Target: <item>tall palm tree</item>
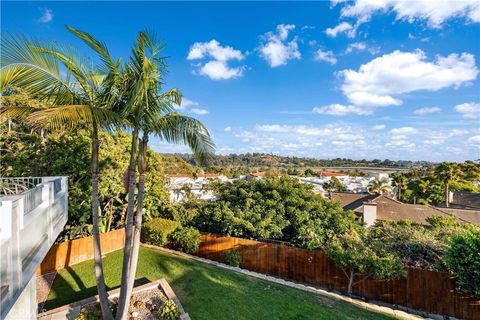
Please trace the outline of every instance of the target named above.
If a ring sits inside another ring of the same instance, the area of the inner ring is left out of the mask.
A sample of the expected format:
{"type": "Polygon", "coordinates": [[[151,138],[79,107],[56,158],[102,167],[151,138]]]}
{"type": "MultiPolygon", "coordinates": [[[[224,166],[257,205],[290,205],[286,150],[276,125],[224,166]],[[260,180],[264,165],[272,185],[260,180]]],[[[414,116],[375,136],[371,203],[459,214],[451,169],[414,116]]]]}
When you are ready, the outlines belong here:
{"type": "Polygon", "coordinates": [[[2,63],[0,75],[1,84],[0,88],[3,92],[13,87],[21,88],[40,100],[44,101],[47,107],[39,108],[32,108],[28,106],[18,106],[0,109],[1,115],[11,118],[26,118],[28,122],[34,126],[49,129],[83,126],[90,129],[92,141],[91,149],[92,155],[91,162],[92,196],[92,217],[94,244],[95,271],[100,302],[104,319],[113,319],[108,303],[108,298],[104,279],[101,255],[99,227],[99,204],[98,187],[99,165],[99,130],[103,128],[109,129],[121,123],[120,117],[110,110],[115,103],[117,98],[115,91],[119,83],[119,63],[112,60],[106,47],[87,33],[67,27],[72,33],[81,39],[95,51],[100,57],[102,62],[101,69],[91,67],[91,62],[81,60],[75,51],[57,44],[43,44],[23,37],[19,38],[10,37],[2,40],[2,63]],[[62,76],[60,70],[60,64],[66,71],[66,75],[62,76]]]}
{"type": "Polygon", "coordinates": [[[438,179],[440,179],[444,185],[445,199],[445,205],[448,209],[449,205],[449,184],[454,181],[458,180],[463,174],[462,170],[458,166],[458,165],[454,163],[442,162],[435,169],[435,173],[438,179]]]}
{"type": "Polygon", "coordinates": [[[162,47],[153,34],[149,32],[143,31],[138,34],[133,50],[132,58],[126,68],[126,99],[122,112],[132,125],[132,140],[128,178],[128,196],[127,216],[125,226],[126,236],[122,274],[122,283],[116,319],[125,319],[135,277],[140,240],[146,169],[146,152],[148,144],[149,134],[153,133],[166,142],[188,144],[198,158],[203,159],[213,151],[213,143],[207,129],[197,120],[175,113],[172,104],[181,104],[181,95],[177,89],[173,89],[165,93],[161,93],[162,77],[166,65],[164,59],[159,56],[162,47]],[[137,209],[134,220],[134,212],[136,169],[138,163],[140,173],[137,196],[137,209]],[[143,135],[137,151],[139,131],[143,131],[143,135]]]}
{"type": "Polygon", "coordinates": [[[370,182],[367,188],[369,193],[389,194],[392,190],[390,183],[387,179],[381,179],[376,178],[371,181],[370,182]]]}
{"type": "Polygon", "coordinates": [[[394,184],[397,189],[397,199],[401,201],[402,191],[406,189],[408,185],[408,180],[404,174],[399,173],[392,176],[392,179],[394,184]]]}

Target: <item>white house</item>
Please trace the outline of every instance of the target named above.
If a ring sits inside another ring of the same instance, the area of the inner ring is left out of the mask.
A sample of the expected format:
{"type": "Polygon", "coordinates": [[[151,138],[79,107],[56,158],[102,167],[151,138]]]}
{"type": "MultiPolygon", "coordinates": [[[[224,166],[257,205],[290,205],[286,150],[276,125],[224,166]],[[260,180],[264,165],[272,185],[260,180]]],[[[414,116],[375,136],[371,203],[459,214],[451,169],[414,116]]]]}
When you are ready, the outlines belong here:
{"type": "Polygon", "coordinates": [[[186,200],[187,190],[189,191],[198,198],[204,200],[214,200],[215,197],[212,191],[207,189],[206,186],[213,181],[218,181],[222,183],[229,181],[228,177],[222,174],[202,174],[194,175],[179,174],[177,175],[167,175],[167,188],[169,192],[170,200],[174,202],[180,202],[186,200]]]}

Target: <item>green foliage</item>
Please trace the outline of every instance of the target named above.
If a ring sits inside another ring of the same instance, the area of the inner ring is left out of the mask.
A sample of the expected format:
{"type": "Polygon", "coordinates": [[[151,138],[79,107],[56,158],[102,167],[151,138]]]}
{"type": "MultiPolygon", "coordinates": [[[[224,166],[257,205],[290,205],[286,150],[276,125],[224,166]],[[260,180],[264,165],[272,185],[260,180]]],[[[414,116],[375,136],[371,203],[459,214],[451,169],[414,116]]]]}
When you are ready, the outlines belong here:
{"type": "Polygon", "coordinates": [[[163,246],[167,244],[169,240],[169,236],[178,228],[180,227],[180,223],[176,221],[159,218],[155,218],[143,224],[142,231],[143,241],[149,244],[160,246],[163,246]]]}
{"type": "Polygon", "coordinates": [[[170,236],[170,241],[172,246],[176,249],[183,252],[190,253],[195,253],[198,251],[200,244],[200,232],[196,228],[190,227],[180,227],[173,232],[170,236]]]}
{"type": "Polygon", "coordinates": [[[376,279],[390,278],[398,278],[406,275],[402,261],[395,255],[379,248],[376,243],[367,241],[369,231],[360,227],[340,235],[329,245],[326,251],[327,255],[335,262],[340,269],[342,269],[349,280],[348,293],[351,294],[354,283],[354,278],[360,276],[366,277],[370,276],[376,279]]]}
{"type": "Polygon", "coordinates": [[[231,266],[236,267],[240,267],[242,258],[241,255],[240,251],[236,250],[230,250],[226,252],[225,251],[224,258],[225,263],[231,266]]]}
{"type": "Polygon", "coordinates": [[[472,162],[458,163],[450,163],[444,162],[429,168],[416,168],[402,174],[398,173],[393,176],[394,183],[397,188],[400,186],[401,190],[399,200],[411,203],[415,202],[421,204],[445,205],[446,185],[452,191],[480,192],[480,188],[475,183],[480,177],[480,166],[472,162]]]}
{"type": "Polygon", "coordinates": [[[350,223],[354,223],[354,216],[350,213],[345,213],[340,206],[313,193],[310,186],[288,177],[267,177],[263,179],[251,181],[239,180],[220,186],[216,193],[217,201],[198,204],[198,214],[191,223],[200,230],[224,235],[233,236],[276,239],[291,242],[303,247],[313,249],[326,245],[336,234],[346,231],[350,223]]]}
{"type": "Polygon", "coordinates": [[[79,314],[75,319],[76,320],[96,320],[100,319],[101,315],[101,311],[100,306],[99,304],[93,304],[95,305],[86,306],[82,307],[79,314]]]}
{"type": "Polygon", "coordinates": [[[157,313],[157,318],[161,320],[174,320],[179,319],[180,315],[181,315],[180,311],[174,301],[170,299],[168,299],[159,309],[157,313]]]}
{"type": "Polygon", "coordinates": [[[392,222],[392,221],[379,221],[369,229],[368,241],[376,246],[378,250],[391,253],[398,257],[406,266],[433,270],[446,270],[441,257],[444,245],[435,235],[431,230],[420,225],[407,221],[392,222]]]}
{"type": "Polygon", "coordinates": [[[335,177],[332,177],[329,182],[324,183],[323,187],[325,191],[332,192],[344,192],[346,191],[346,187],[341,183],[339,179],[335,177]]]}
{"type": "Polygon", "coordinates": [[[480,229],[472,226],[470,229],[454,237],[450,245],[446,250],[444,258],[445,261],[456,277],[456,287],[460,292],[472,294],[476,297],[480,297],[480,229]]]}
{"type": "MultiPolygon", "coordinates": [[[[91,137],[85,129],[64,132],[58,131],[48,131],[42,136],[25,128],[21,125],[15,124],[10,132],[1,133],[0,144],[3,151],[0,167],[0,174],[5,177],[28,176],[50,176],[65,175],[69,177],[69,219],[64,236],[66,240],[90,235],[92,230],[91,219],[91,183],[90,179],[91,137]]],[[[124,174],[128,166],[128,152],[131,140],[129,136],[120,130],[112,133],[100,132],[100,173],[99,188],[101,232],[108,231],[122,226],[122,221],[126,208],[126,201],[124,181],[124,174]]],[[[149,149],[147,153],[148,163],[146,181],[144,207],[144,214],[147,218],[159,216],[162,212],[167,212],[171,206],[164,183],[162,166],[164,162],[160,155],[149,149]]]]}

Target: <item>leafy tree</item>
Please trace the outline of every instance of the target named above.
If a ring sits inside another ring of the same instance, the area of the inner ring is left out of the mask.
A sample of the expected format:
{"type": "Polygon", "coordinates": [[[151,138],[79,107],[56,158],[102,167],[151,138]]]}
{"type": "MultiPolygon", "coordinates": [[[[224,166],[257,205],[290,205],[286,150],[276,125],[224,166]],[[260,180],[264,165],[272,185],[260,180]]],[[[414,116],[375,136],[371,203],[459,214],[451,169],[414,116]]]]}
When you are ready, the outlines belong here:
{"type": "Polygon", "coordinates": [[[314,176],[318,176],[318,173],[313,170],[314,169],[308,168],[306,170],[305,168],[304,175],[308,177],[314,176]]]}
{"type": "Polygon", "coordinates": [[[369,229],[368,241],[376,244],[377,249],[391,253],[398,257],[406,266],[434,270],[445,270],[445,266],[441,258],[444,244],[433,232],[421,225],[408,221],[400,221],[396,222],[390,221],[378,221],[369,229]]]}
{"type": "Polygon", "coordinates": [[[476,297],[480,297],[480,229],[473,227],[468,230],[454,237],[450,245],[446,250],[444,260],[453,272],[456,278],[456,287],[460,292],[472,294],[476,297]]]}
{"type": "Polygon", "coordinates": [[[269,238],[292,242],[302,247],[313,249],[325,246],[337,234],[348,230],[349,225],[355,221],[352,213],[345,213],[339,205],[313,193],[310,186],[288,177],[267,177],[261,180],[249,181],[239,180],[221,185],[216,193],[217,201],[213,202],[201,203],[198,207],[197,215],[191,223],[201,230],[226,235],[259,238],[269,238]]]}
{"type": "Polygon", "coordinates": [[[344,273],[348,280],[347,293],[351,296],[353,287],[355,284],[369,277],[377,279],[386,278],[398,278],[406,275],[404,267],[400,259],[394,255],[383,250],[379,250],[374,242],[367,243],[366,239],[368,233],[368,229],[356,228],[352,229],[336,237],[334,241],[327,248],[326,253],[337,265],[344,273]],[[355,281],[359,276],[359,280],[355,281]]]}
{"type": "Polygon", "coordinates": [[[346,187],[341,183],[339,179],[335,177],[332,177],[329,181],[323,184],[323,188],[325,191],[332,192],[344,192],[346,191],[346,187]]]}

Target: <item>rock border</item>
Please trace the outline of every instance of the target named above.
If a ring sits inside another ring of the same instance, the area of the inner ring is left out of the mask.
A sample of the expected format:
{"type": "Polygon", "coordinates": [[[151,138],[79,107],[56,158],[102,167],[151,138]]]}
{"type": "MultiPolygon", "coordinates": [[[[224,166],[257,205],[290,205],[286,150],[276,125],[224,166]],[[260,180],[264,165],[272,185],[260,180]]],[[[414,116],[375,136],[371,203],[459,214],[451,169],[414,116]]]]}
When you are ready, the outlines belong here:
{"type": "MultiPolygon", "coordinates": [[[[233,267],[229,265],[212,260],[181,252],[157,246],[142,243],[141,246],[147,248],[169,253],[215,266],[252,277],[304,291],[343,301],[354,305],[365,310],[372,311],[395,317],[402,319],[412,320],[425,319],[434,319],[443,320],[444,316],[431,314],[401,306],[388,304],[380,301],[374,303],[362,301],[362,300],[342,295],[341,294],[314,287],[279,278],[237,267],[233,267]]],[[[449,319],[455,320],[457,318],[451,317],[449,319]]]]}
{"type": "MultiPolygon", "coordinates": [[[[80,310],[83,306],[91,304],[99,301],[99,295],[91,297],[69,304],[38,314],[37,319],[46,320],[72,319],[79,314],[80,310]]],[[[134,287],[132,294],[136,294],[140,292],[150,290],[156,288],[160,288],[165,294],[167,298],[173,300],[177,306],[181,314],[179,320],[191,320],[190,316],[186,312],[176,294],[166,280],[162,278],[140,286],[134,287]]],[[[120,296],[120,288],[119,288],[108,291],[109,299],[120,296]]]]}

